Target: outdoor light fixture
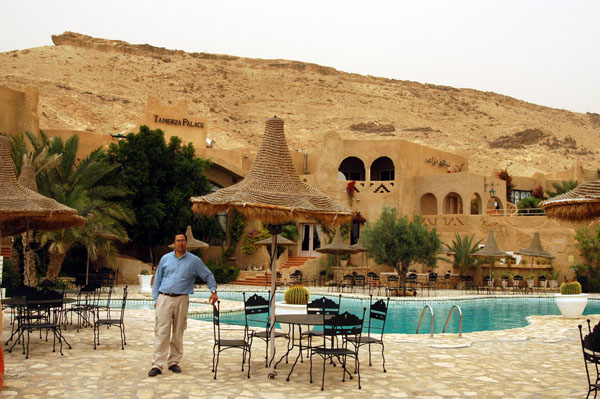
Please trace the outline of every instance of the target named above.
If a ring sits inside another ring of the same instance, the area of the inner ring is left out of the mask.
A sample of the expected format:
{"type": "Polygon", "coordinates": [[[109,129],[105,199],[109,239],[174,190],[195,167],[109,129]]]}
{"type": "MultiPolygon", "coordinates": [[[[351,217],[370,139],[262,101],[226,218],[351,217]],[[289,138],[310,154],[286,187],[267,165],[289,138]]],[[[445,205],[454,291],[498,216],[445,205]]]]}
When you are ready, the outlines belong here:
{"type": "Polygon", "coordinates": [[[490,196],[493,198],[495,197],[496,191],[494,189],[494,184],[492,181],[491,186],[491,188],[489,192],[490,196]]]}
{"type": "MultiPolygon", "coordinates": [[[[491,183],[491,189],[490,187],[489,193],[492,198],[495,197],[496,192],[494,189],[494,182],[491,183]]],[[[487,191],[487,185],[488,187],[487,179],[484,175],[484,192],[487,191]]]]}

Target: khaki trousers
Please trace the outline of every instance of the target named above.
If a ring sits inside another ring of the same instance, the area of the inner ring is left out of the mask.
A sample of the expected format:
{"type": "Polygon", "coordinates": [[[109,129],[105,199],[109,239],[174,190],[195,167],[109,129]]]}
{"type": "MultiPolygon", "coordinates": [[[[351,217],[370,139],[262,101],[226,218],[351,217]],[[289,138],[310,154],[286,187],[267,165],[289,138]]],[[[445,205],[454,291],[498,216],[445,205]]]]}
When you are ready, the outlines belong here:
{"type": "Polygon", "coordinates": [[[188,295],[182,295],[175,297],[160,294],[158,298],[155,311],[155,330],[154,351],[152,361],[152,366],[162,370],[174,364],[178,364],[181,360],[183,355],[183,333],[187,326],[187,320],[189,297],[188,295]]]}

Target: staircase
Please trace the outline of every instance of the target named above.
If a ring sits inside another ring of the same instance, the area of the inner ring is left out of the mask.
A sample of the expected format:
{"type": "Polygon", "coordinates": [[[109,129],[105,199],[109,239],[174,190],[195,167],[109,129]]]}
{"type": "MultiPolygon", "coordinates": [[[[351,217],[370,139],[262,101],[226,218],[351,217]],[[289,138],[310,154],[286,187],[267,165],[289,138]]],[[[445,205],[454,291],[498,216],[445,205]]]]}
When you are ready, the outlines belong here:
{"type": "MultiPolygon", "coordinates": [[[[231,284],[238,285],[244,285],[269,287],[271,283],[271,272],[266,273],[263,271],[240,271],[240,274],[236,280],[231,284]]],[[[281,267],[280,271],[289,268],[293,268],[292,272],[302,267],[307,260],[316,259],[315,257],[303,257],[295,256],[293,257],[289,257],[287,262],[281,267]]]]}

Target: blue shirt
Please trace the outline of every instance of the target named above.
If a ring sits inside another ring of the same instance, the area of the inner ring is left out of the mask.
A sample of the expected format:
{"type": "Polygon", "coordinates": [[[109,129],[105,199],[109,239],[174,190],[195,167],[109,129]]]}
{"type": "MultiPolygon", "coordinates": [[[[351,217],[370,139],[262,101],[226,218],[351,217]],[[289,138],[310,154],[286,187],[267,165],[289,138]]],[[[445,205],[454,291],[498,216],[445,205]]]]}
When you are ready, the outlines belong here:
{"type": "Polygon", "coordinates": [[[217,285],[212,273],[199,257],[187,252],[180,258],[177,257],[174,251],[164,255],[161,259],[155,273],[152,294],[155,303],[158,298],[159,292],[171,294],[193,294],[195,278],[199,277],[206,282],[211,291],[216,291],[217,285]]]}

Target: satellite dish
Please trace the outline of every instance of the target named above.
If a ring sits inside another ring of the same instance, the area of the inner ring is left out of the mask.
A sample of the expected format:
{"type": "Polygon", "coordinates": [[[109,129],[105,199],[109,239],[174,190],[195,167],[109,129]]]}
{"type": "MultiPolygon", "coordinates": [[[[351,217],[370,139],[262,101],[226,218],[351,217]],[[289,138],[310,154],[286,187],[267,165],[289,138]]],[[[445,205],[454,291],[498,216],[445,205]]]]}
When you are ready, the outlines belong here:
{"type": "Polygon", "coordinates": [[[345,175],[340,171],[338,171],[338,180],[343,181],[347,180],[345,175]]]}

